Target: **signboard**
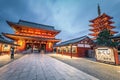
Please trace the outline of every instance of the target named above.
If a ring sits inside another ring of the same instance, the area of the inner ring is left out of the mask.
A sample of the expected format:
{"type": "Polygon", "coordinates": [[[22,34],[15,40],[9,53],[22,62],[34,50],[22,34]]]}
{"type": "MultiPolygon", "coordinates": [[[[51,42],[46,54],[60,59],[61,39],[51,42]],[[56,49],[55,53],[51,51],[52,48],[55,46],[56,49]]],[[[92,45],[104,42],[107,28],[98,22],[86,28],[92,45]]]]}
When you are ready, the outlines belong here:
{"type": "Polygon", "coordinates": [[[76,46],[80,47],[84,47],[84,44],[79,44],[76,46]]]}
{"type": "Polygon", "coordinates": [[[95,49],[96,55],[96,59],[100,61],[111,62],[111,63],[115,63],[115,61],[114,52],[112,48],[106,47],[102,47],[95,49]]]}
{"type": "Polygon", "coordinates": [[[90,45],[88,44],[80,44],[76,45],[79,47],[83,47],[90,48],[90,45]]]}
{"type": "Polygon", "coordinates": [[[86,44],[85,45],[86,48],[90,48],[90,45],[86,44]]]}

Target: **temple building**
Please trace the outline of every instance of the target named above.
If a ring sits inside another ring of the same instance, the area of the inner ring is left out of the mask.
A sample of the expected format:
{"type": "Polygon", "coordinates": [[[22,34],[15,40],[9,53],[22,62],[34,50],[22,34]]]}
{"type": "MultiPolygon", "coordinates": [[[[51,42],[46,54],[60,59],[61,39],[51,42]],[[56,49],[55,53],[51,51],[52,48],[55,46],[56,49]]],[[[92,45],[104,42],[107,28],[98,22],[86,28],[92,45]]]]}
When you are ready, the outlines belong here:
{"type": "Polygon", "coordinates": [[[115,35],[111,38],[111,39],[116,42],[118,42],[118,52],[120,56],[120,33],[119,33],[115,35]]]}
{"type": "Polygon", "coordinates": [[[37,51],[43,50],[47,52],[52,52],[53,50],[53,45],[58,42],[60,41],[60,39],[56,39],[55,37],[59,32],[60,34],[60,30],[56,30],[54,27],[54,26],[45,25],[31,22],[26,21],[22,20],[18,20],[20,21],[16,23],[15,22],[7,21],[8,25],[10,25],[10,27],[14,30],[14,34],[4,33],[2,34],[6,37],[15,41],[14,43],[19,45],[21,45],[17,47],[18,52],[19,51],[21,51],[31,48],[33,50],[39,50],[37,51]]]}
{"type": "Polygon", "coordinates": [[[81,37],[80,37],[69,40],[62,42],[56,45],[57,53],[58,54],[71,56],[71,58],[74,57],[87,57],[88,56],[88,52],[91,50],[93,43],[93,41],[87,36],[83,36],[81,37]]]}
{"type": "Polygon", "coordinates": [[[117,34],[112,37],[113,40],[120,43],[120,33],[117,34]]]}
{"type": "Polygon", "coordinates": [[[6,39],[1,35],[0,36],[0,55],[7,54],[11,53],[10,52],[11,47],[14,46],[15,47],[20,45],[15,44],[11,41],[9,41],[6,39]]]}
{"type": "Polygon", "coordinates": [[[116,27],[112,25],[114,22],[110,20],[114,18],[110,16],[105,13],[101,14],[100,7],[98,4],[98,17],[97,17],[94,19],[89,21],[93,24],[88,25],[92,28],[90,29],[89,29],[92,33],[88,35],[94,36],[93,37],[93,39],[96,39],[98,35],[101,31],[105,29],[109,30],[112,35],[116,34],[118,32],[112,30],[116,27]]]}

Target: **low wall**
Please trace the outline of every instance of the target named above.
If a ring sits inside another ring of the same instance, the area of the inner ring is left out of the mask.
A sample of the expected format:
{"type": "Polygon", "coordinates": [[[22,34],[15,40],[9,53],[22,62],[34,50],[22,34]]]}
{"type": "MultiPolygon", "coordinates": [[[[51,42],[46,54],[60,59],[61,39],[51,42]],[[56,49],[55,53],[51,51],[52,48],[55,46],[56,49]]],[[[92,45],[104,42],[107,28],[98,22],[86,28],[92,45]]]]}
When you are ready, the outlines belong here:
{"type": "MultiPolygon", "coordinates": [[[[89,49],[90,51],[90,48],[85,48],[77,47],[77,52],[76,53],[72,53],[72,56],[75,57],[86,57],[88,52],[89,49]]],[[[71,56],[71,53],[65,52],[56,52],[59,54],[64,55],[71,56]]]]}
{"type": "Polygon", "coordinates": [[[96,47],[95,50],[95,56],[96,60],[104,63],[115,64],[117,65],[120,64],[119,62],[119,58],[117,49],[116,49],[112,47],[107,47],[99,46],[101,47],[96,47]]]}

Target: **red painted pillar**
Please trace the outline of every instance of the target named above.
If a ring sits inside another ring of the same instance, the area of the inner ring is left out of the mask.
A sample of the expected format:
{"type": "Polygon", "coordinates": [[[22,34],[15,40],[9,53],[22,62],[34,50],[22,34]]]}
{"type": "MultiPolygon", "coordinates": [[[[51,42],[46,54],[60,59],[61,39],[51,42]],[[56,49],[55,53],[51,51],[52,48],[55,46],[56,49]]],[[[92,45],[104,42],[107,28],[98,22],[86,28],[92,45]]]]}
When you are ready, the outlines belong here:
{"type": "Polygon", "coordinates": [[[115,61],[115,64],[118,65],[120,64],[119,62],[118,51],[116,48],[113,48],[115,61]]]}
{"type": "Polygon", "coordinates": [[[63,48],[61,48],[62,50],[62,57],[63,55],[63,48]]]}
{"type": "Polygon", "coordinates": [[[70,45],[71,47],[71,59],[72,57],[72,44],[70,45]]]}

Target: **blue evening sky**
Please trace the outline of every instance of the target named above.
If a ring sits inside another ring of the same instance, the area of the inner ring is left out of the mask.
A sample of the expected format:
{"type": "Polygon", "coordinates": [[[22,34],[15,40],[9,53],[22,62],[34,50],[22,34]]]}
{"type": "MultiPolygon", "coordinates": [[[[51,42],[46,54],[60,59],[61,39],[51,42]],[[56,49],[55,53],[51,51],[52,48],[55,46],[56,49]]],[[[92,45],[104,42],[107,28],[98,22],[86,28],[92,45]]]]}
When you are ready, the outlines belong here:
{"type": "Polygon", "coordinates": [[[55,29],[62,30],[60,31],[62,32],[55,37],[64,40],[62,41],[77,37],[87,35],[90,33],[88,29],[90,29],[90,27],[88,25],[90,24],[89,20],[93,19],[98,16],[97,9],[97,4],[99,3],[101,8],[101,12],[104,13],[105,13],[113,17],[115,19],[111,20],[115,22],[114,26],[116,26],[116,27],[115,31],[119,31],[120,27],[120,0],[0,0],[0,32],[10,33],[14,33],[14,31],[10,28],[8,24],[6,24],[6,20],[16,22],[20,19],[38,23],[50,25],[55,26],[55,29]]]}

